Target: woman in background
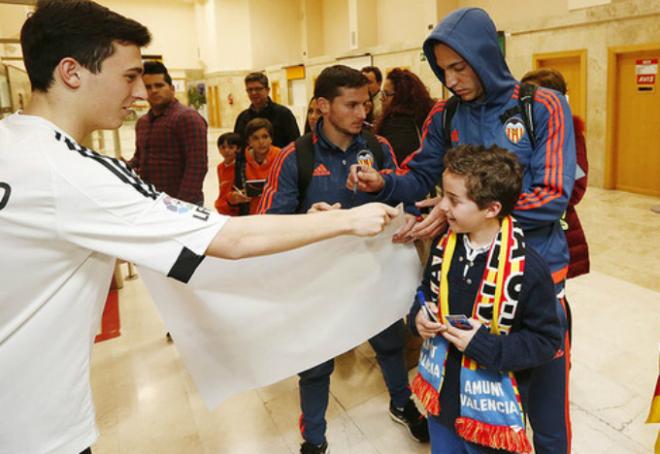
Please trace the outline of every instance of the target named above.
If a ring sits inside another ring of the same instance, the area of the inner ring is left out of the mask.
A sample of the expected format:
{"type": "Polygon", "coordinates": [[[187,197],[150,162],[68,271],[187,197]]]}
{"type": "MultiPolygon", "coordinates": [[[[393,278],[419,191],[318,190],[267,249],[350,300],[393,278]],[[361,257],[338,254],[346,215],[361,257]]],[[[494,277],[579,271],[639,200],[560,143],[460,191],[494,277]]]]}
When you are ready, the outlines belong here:
{"type": "Polygon", "coordinates": [[[321,116],[321,112],[319,108],[315,97],[312,97],[309,102],[304,130],[304,134],[315,131],[318,120],[321,116]]]}
{"type": "Polygon", "coordinates": [[[424,122],[434,103],[427,88],[415,74],[405,69],[395,68],[387,74],[381,94],[383,113],[375,126],[375,132],[388,140],[392,146],[399,164],[403,163],[406,157],[419,148],[421,141],[421,133],[424,122]]]}

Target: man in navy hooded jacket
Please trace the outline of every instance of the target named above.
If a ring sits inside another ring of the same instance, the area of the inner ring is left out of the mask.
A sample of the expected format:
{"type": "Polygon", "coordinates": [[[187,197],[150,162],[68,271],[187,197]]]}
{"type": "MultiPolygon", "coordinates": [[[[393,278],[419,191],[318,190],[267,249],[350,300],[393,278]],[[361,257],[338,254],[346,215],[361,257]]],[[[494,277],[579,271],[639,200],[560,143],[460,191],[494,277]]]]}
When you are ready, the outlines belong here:
{"type": "MultiPolygon", "coordinates": [[[[512,75],[499,48],[495,25],[485,11],[477,8],[465,8],[453,12],[437,25],[423,44],[424,52],[435,75],[461,101],[451,122],[449,142],[453,146],[464,144],[497,145],[516,153],[524,168],[523,191],[513,214],[524,230],[527,243],[545,258],[552,272],[558,296],[558,314],[566,326],[566,310],[563,295],[569,256],[566,240],[559,221],[567,206],[572,190],[575,173],[575,149],[572,116],[565,97],[552,90],[539,88],[534,97],[533,118],[536,147],[532,145],[518,109],[520,84],[512,75]]],[[[443,122],[444,101],[439,101],[431,111],[424,125],[422,146],[400,165],[406,174],[380,175],[363,168],[357,173],[358,189],[367,192],[379,192],[380,199],[395,203],[421,200],[440,179],[443,171],[443,158],[447,147],[443,122]]],[[[528,410],[537,453],[565,453],[570,451],[570,422],[568,406],[568,338],[555,359],[535,372],[530,383],[528,410]]],[[[414,225],[414,219],[396,237],[400,240],[436,236],[445,226],[444,214],[436,205],[424,222],[414,225]]],[[[356,176],[354,168],[346,183],[351,190],[356,176]]],[[[417,206],[433,206],[436,200],[420,202],[417,206]]]]}

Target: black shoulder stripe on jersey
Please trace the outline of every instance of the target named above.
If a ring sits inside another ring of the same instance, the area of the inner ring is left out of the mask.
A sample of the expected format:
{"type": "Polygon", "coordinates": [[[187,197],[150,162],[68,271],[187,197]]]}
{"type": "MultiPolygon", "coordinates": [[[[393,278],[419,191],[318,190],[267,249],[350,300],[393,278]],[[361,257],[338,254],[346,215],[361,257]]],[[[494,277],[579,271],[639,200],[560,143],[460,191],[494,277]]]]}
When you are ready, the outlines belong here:
{"type": "Polygon", "coordinates": [[[196,254],[184,246],[176,261],[170,270],[167,276],[171,277],[184,283],[188,283],[197,268],[203,260],[205,256],[196,254]]]}
{"type": "Polygon", "coordinates": [[[145,183],[140,177],[123,162],[111,157],[102,155],[94,151],[82,146],[63,136],[58,132],[56,132],[56,140],[63,141],[70,150],[78,152],[81,156],[90,158],[102,165],[115,175],[123,182],[131,186],[144,196],[155,200],[160,195],[153,185],[145,183]]]}

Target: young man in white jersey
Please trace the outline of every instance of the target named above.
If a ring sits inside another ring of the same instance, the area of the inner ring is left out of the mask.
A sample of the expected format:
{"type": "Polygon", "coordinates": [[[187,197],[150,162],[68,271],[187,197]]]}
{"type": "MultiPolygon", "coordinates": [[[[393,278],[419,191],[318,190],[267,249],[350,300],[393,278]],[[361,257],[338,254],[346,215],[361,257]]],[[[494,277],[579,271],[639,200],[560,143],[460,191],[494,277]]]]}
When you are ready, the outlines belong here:
{"type": "Polygon", "coordinates": [[[377,203],[348,210],[297,216],[261,216],[229,219],[159,193],[145,183],[122,162],[98,154],[78,144],[95,129],[119,128],[135,100],[145,98],[140,49],[151,41],[148,29],[88,0],[41,0],[20,31],[24,58],[34,93],[25,110],[0,121],[0,274],[2,281],[0,302],[0,453],[86,453],[97,436],[89,378],[90,352],[116,257],[121,257],[187,283],[205,255],[234,259],[278,252],[342,234],[375,235],[397,214],[394,209],[377,203]]]}

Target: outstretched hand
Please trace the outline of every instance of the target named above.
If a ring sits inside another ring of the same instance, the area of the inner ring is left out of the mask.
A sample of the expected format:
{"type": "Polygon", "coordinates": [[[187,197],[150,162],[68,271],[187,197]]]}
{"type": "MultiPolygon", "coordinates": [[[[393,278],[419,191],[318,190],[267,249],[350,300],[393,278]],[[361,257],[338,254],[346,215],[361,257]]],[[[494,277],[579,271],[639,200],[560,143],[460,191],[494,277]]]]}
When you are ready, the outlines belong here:
{"type": "Polygon", "coordinates": [[[442,197],[429,198],[416,203],[416,207],[420,208],[433,207],[430,213],[426,216],[424,220],[415,224],[407,235],[414,239],[426,239],[435,237],[445,230],[446,226],[446,216],[439,204],[442,197]]]}
{"type": "Polygon", "coordinates": [[[345,211],[351,217],[350,222],[350,233],[359,236],[374,236],[383,231],[386,225],[399,215],[399,209],[380,203],[371,203],[363,205],[345,211]]]}

